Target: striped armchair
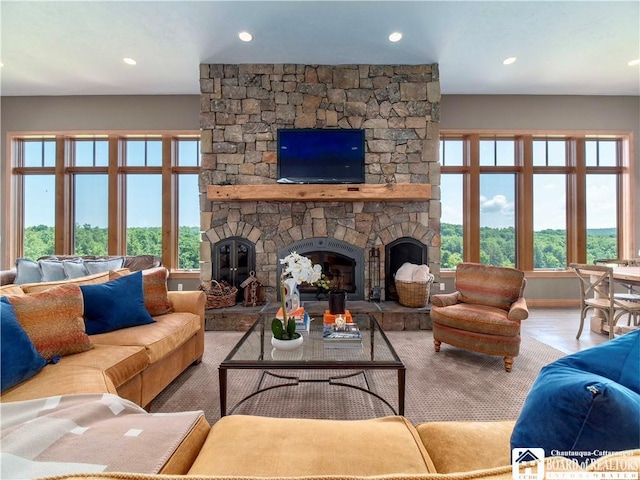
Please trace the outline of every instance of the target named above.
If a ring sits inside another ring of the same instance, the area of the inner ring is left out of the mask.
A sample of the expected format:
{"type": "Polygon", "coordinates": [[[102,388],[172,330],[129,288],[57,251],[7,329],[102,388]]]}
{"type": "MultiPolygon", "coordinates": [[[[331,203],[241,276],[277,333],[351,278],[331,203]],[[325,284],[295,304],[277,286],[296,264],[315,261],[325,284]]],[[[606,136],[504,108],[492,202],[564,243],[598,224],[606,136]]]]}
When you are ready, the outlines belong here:
{"type": "Polygon", "coordinates": [[[442,343],[485,354],[503,356],[506,371],[511,372],[514,358],[519,354],[520,342],[520,322],[528,317],[528,310],[523,294],[526,283],[523,272],[517,269],[491,266],[471,263],[461,263],[457,266],[455,279],[456,291],[450,294],[434,295],[432,299],[431,319],[433,324],[433,334],[435,349],[439,353],[442,343]]]}

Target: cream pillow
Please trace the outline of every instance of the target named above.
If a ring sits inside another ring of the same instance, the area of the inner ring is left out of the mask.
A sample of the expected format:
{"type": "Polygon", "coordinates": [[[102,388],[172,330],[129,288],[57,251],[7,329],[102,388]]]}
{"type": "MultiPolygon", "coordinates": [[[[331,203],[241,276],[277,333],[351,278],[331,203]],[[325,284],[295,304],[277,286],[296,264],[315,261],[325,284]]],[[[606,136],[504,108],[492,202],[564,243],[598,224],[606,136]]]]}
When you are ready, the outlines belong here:
{"type": "Polygon", "coordinates": [[[395,281],[412,282],[413,280],[413,272],[416,266],[417,265],[406,262],[399,268],[395,275],[395,281]]]}
{"type": "Polygon", "coordinates": [[[423,283],[428,281],[429,277],[429,267],[426,265],[416,265],[413,271],[412,280],[414,282],[421,282],[423,283]]]}

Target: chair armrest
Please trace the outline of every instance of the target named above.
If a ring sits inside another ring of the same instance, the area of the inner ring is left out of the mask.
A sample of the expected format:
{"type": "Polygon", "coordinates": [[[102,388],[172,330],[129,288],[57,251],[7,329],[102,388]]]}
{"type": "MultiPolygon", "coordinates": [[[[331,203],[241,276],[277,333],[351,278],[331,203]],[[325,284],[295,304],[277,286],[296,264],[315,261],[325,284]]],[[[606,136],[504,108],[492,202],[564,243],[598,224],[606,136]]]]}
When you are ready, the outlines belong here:
{"type": "Polygon", "coordinates": [[[460,303],[459,298],[459,292],[455,290],[455,292],[447,294],[443,294],[433,295],[431,302],[433,306],[440,307],[444,307],[460,303]]]}
{"type": "Polygon", "coordinates": [[[509,321],[510,320],[518,321],[527,319],[529,314],[527,305],[524,297],[520,297],[512,304],[509,310],[508,317],[509,321]]]}
{"type": "Polygon", "coordinates": [[[195,314],[199,316],[204,320],[204,316],[206,300],[206,294],[202,291],[168,291],[168,295],[173,311],[180,312],[186,312],[195,314]]]}

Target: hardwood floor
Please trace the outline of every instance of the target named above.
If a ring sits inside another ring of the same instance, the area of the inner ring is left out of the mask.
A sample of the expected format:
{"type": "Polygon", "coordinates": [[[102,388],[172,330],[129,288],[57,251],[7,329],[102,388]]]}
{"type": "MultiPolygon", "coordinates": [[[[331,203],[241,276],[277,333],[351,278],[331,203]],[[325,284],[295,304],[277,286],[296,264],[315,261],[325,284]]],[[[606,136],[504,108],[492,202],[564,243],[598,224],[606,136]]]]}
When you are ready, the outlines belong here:
{"type": "Polygon", "coordinates": [[[579,341],[575,338],[579,327],[580,315],[580,310],[576,308],[529,308],[530,315],[528,319],[522,322],[521,327],[522,334],[526,335],[566,353],[572,353],[601,344],[608,340],[608,335],[595,333],[589,330],[589,319],[585,319],[585,326],[579,341]]]}

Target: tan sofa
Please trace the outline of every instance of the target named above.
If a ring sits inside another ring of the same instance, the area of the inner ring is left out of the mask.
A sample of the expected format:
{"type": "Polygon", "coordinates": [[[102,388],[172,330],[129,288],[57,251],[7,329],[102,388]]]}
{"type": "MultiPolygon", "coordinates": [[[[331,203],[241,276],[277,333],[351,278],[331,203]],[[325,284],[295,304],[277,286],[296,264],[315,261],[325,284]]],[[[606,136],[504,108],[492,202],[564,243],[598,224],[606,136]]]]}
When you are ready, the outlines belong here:
{"type": "MultiPolygon", "coordinates": [[[[190,365],[201,360],[204,349],[204,318],[205,294],[199,291],[168,291],[172,312],[154,317],[155,323],[127,328],[97,335],[89,336],[94,348],[84,352],[63,356],[57,364],[45,366],[38,374],[4,392],[1,398],[3,402],[26,400],[51,396],[80,393],[113,393],[146,408],[156,396],[190,365]]],[[[16,285],[7,285],[0,287],[0,296],[21,295],[40,292],[52,287],[70,283],[83,285],[108,282],[110,278],[109,271],[72,280],[16,285]]]]}
{"type": "MultiPolygon", "coordinates": [[[[319,479],[420,480],[459,479],[514,480],[509,441],[514,422],[432,422],[412,426],[404,417],[391,417],[353,421],[301,419],[279,419],[253,416],[232,415],[223,418],[213,426],[185,476],[166,476],[125,473],[106,473],[98,475],[69,475],[55,478],[83,479],[102,478],[125,479],[239,479],[277,478],[319,479]]],[[[585,469],[576,463],[560,458],[545,458],[546,472],[572,471],[575,479],[581,479],[580,472],[607,471],[637,472],[640,464],[640,449],[605,457],[585,469]]],[[[524,473],[526,467],[536,467],[531,464],[523,464],[519,471],[524,473]]]]}

